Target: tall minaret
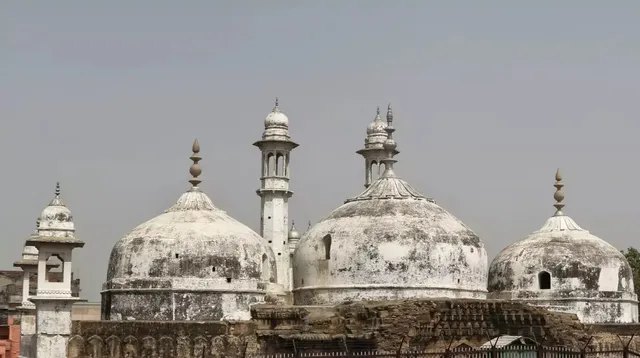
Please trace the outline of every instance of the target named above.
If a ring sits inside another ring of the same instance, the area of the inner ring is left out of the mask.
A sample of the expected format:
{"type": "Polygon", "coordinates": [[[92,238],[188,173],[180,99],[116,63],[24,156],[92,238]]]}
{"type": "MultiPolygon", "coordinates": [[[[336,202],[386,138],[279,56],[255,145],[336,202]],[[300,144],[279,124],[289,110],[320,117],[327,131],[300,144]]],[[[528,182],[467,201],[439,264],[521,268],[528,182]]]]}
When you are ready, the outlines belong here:
{"type": "MultiPolygon", "coordinates": [[[[387,138],[387,133],[386,131],[387,123],[381,119],[379,106],[378,106],[376,117],[367,127],[367,135],[365,139],[365,148],[359,150],[355,153],[362,155],[365,160],[365,189],[384,172],[384,159],[387,158],[387,153],[384,148],[383,145],[387,138]]],[[[392,113],[391,106],[389,103],[387,114],[387,120],[392,119],[392,113]]],[[[399,153],[394,149],[394,155],[399,153]]]]}
{"type": "Polygon", "coordinates": [[[275,106],[265,119],[264,125],[265,129],[262,135],[262,139],[254,143],[262,152],[261,188],[256,192],[261,198],[261,227],[260,234],[271,246],[276,257],[277,275],[277,283],[283,285],[285,290],[289,292],[292,290],[290,275],[290,259],[288,242],[288,200],[294,194],[289,189],[290,171],[289,167],[291,151],[299,145],[291,141],[288,128],[288,117],[280,111],[277,97],[275,106]]]}

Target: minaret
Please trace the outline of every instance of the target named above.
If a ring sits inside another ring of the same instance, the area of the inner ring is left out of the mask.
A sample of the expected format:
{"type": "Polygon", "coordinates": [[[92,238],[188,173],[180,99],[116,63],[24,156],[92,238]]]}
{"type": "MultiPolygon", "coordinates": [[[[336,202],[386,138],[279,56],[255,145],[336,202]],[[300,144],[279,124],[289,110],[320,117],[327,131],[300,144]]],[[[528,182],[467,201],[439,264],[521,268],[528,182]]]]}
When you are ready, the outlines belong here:
{"type": "MultiPolygon", "coordinates": [[[[13,266],[21,268],[23,272],[22,295],[22,300],[21,305],[17,308],[20,312],[20,358],[31,358],[35,357],[35,349],[36,339],[35,305],[29,300],[30,294],[30,284],[31,278],[37,274],[38,260],[38,250],[32,246],[25,245],[20,260],[14,262],[13,266]]],[[[36,222],[36,230],[31,236],[36,236],[39,225],[39,218],[36,222]]]]}
{"type": "Polygon", "coordinates": [[[262,151],[261,187],[256,192],[261,198],[261,224],[260,234],[271,246],[276,258],[277,274],[277,283],[281,284],[288,293],[292,290],[290,275],[290,262],[289,247],[287,243],[288,229],[288,200],[294,193],[289,190],[290,172],[290,152],[299,145],[291,141],[288,128],[288,117],[279,110],[278,98],[276,98],[275,106],[265,119],[264,123],[265,129],[262,135],[262,139],[253,144],[262,151]]]}
{"type": "Polygon", "coordinates": [[[36,358],[53,358],[66,357],[68,340],[71,332],[71,311],[73,303],[83,301],[76,297],[72,297],[71,283],[72,279],[72,250],[77,247],[84,247],[84,242],[75,238],[75,228],[70,210],[65,206],[60,197],[60,187],[59,182],[56,187],[55,197],[41,214],[37,233],[27,240],[27,244],[38,248],[37,285],[36,296],[29,298],[36,305],[36,358]],[[61,262],[62,270],[62,277],[60,282],[50,282],[47,276],[47,260],[54,256],[61,262]]]}
{"type": "MultiPolygon", "coordinates": [[[[381,119],[379,106],[377,110],[376,116],[373,121],[367,126],[367,135],[365,139],[365,147],[357,151],[356,153],[362,155],[365,160],[365,189],[374,181],[379,178],[384,171],[384,159],[387,158],[387,153],[383,146],[387,138],[387,134],[386,130],[387,124],[381,119]]],[[[389,103],[387,115],[387,120],[392,119],[391,105],[389,103]]],[[[394,150],[394,155],[399,153],[394,150]]]]}
{"type": "Polygon", "coordinates": [[[288,251],[290,258],[289,265],[289,274],[290,284],[289,282],[290,287],[293,287],[293,256],[297,245],[301,237],[295,226],[293,219],[288,234],[288,243],[289,251],[288,251]]]}

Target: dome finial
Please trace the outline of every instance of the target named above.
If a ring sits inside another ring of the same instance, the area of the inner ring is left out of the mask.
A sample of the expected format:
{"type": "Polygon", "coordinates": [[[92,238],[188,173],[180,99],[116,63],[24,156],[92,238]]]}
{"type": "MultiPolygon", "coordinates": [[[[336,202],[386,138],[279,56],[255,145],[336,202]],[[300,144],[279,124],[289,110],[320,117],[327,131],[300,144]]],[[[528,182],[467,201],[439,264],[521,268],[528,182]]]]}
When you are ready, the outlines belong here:
{"type": "Polygon", "coordinates": [[[555,182],[554,186],[556,190],[554,194],[554,198],[557,202],[553,205],[556,209],[554,216],[560,216],[564,215],[562,212],[563,207],[566,206],[562,202],[564,199],[564,193],[561,191],[564,185],[562,182],[562,176],[560,170],[561,169],[557,169],[555,176],[556,184],[555,182]]]}
{"type": "Polygon", "coordinates": [[[393,120],[393,114],[392,109],[390,101],[388,105],[387,115],[387,119],[388,123],[391,123],[393,120]]]}
{"type": "Polygon", "coordinates": [[[377,110],[376,117],[379,117],[380,113],[380,108],[381,107],[377,106],[377,110]]]}
{"type": "Polygon", "coordinates": [[[195,139],[192,148],[193,153],[190,158],[193,162],[189,170],[192,177],[189,181],[192,184],[193,188],[197,188],[201,181],[198,177],[199,177],[202,171],[198,162],[203,158],[199,155],[200,149],[199,143],[197,139],[195,139]]]}
{"type": "Polygon", "coordinates": [[[292,220],[291,228],[290,231],[294,231],[295,229],[295,222],[296,221],[292,220]]]}
{"type": "Polygon", "coordinates": [[[54,194],[54,198],[52,200],[49,205],[52,206],[65,206],[60,197],[61,191],[60,181],[56,182],[56,186],[54,194]]]}
{"type": "Polygon", "coordinates": [[[274,112],[279,112],[279,99],[277,96],[275,99],[275,105],[273,111],[274,112]]]}

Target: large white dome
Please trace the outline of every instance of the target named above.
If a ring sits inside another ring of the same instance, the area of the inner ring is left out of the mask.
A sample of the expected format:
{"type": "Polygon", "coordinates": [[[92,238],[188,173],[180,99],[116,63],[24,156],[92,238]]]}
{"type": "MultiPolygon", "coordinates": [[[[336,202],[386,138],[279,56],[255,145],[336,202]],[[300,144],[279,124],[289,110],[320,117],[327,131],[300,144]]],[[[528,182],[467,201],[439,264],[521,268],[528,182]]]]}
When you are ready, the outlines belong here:
{"type": "Polygon", "coordinates": [[[348,200],[303,235],[294,253],[294,302],[300,305],[335,304],[347,300],[371,299],[376,300],[443,297],[450,298],[485,298],[487,282],[487,256],[483,243],[477,235],[459,220],[444,209],[412,188],[407,182],[396,177],[393,167],[396,144],[393,138],[392,114],[390,107],[385,128],[387,135],[383,145],[388,157],[381,161],[386,169],[383,175],[358,196],[348,200]]]}
{"type": "Polygon", "coordinates": [[[585,323],[610,323],[637,322],[637,304],[631,267],[622,253],[610,244],[582,228],[571,218],[562,212],[564,196],[561,191],[562,185],[559,171],[556,185],[558,189],[555,195],[557,212],[545,222],[541,229],[534,232],[523,239],[503,249],[490,264],[488,283],[491,298],[519,300],[546,307],[552,310],[575,313],[585,323]]]}
{"type": "Polygon", "coordinates": [[[193,187],[181,196],[176,203],[164,213],[138,226],[116,243],[111,253],[105,286],[106,298],[103,302],[106,319],[183,320],[217,320],[250,310],[249,305],[263,299],[270,283],[276,282],[275,260],[272,250],[258,234],[213,205],[209,198],[199,187],[199,146],[196,141],[192,158],[195,163],[191,170],[193,187]]]}

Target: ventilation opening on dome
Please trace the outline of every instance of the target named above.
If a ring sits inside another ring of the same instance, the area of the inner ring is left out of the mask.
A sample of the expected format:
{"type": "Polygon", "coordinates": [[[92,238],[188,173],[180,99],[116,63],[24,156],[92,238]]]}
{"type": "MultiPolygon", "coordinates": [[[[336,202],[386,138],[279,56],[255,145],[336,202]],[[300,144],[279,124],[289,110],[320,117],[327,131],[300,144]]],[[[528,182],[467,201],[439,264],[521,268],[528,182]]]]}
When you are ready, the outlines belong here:
{"type": "Polygon", "coordinates": [[[231,283],[232,279],[233,278],[227,277],[226,279],[227,283],[231,283]]]}
{"type": "Polygon", "coordinates": [[[538,278],[539,284],[539,288],[543,290],[546,290],[551,288],[551,277],[549,272],[544,271],[539,273],[538,278]]]}
{"type": "Polygon", "coordinates": [[[323,238],[324,247],[325,251],[325,260],[330,260],[331,248],[332,239],[330,233],[323,238]]]}
{"type": "Polygon", "coordinates": [[[269,276],[270,271],[268,263],[268,259],[266,254],[263,254],[262,257],[262,280],[265,281],[269,281],[269,276]]]}
{"type": "Polygon", "coordinates": [[[215,272],[216,271],[216,267],[212,267],[212,272],[215,272]]]}
{"type": "Polygon", "coordinates": [[[176,253],[175,256],[176,259],[179,258],[179,254],[176,253]]]}

